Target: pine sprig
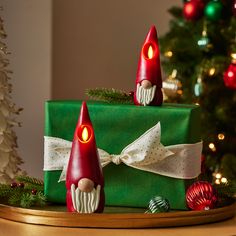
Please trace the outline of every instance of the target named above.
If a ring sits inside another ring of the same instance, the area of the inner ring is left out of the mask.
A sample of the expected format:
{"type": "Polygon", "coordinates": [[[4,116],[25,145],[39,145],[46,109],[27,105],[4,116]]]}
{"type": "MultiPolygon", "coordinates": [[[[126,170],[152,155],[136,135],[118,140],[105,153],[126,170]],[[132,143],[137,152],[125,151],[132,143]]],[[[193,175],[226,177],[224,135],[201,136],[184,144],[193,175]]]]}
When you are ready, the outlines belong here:
{"type": "Polygon", "coordinates": [[[46,204],[46,199],[45,195],[41,192],[37,192],[37,194],[35,196],[35,205],[38,206],[45,206],[46,204]]]}
{"type": "Polygon", "coordinates": [[[13,193],[10,197],[9,196],[8,203],[13,206],[18,206],[20,202],[21,197],[21,193],[17,191],[18,192],[13,193]]]}
{"type": "Polygon", "coordinates": [[[10,186],[5,184],[0,184],[0,198],[7,197],[10,193],[12,190],[10,186]]]}
{"type": "Polygon", "coordinates": [[[36,185],[43,186],[44,184],[42,180],[32,177],[24,175],[19,175],[21,176],[17,176],[16,179],[18,182],[22,182],[26,184],[31,184],[35,186],[36,185]]]}
{"type": "Polygon", "coordinates": [[[29,193],[25,193],[21,196],[20,205],[20,206],[24,208],[28,208],[32,206],[35,201],[35,196],[29,193]]]}
{"type": "Polygon", "coordinates": [[[38,193],[38,191],[43,192],[44,190],[44,186],[42,185],[43,186],[39,185],[29,184],[25,184],[25,187],[24,188],[28,190],[32,190],[33,189],[37,190],[38,193]]]}
{"type": "Polygon", "coordinates": [[[34,206],[41,206],[41,207],[46,205],[46,199],[42,192],[39,192],[35,195],[33,195],[29,193],[24,193],[21,197],[20,203],[21,207],[28,208],[34,206]]]}
{"type": "Polygon", "coordinates": [[[18,176],[16,177],[17,183],[15,182],[10,185],[6,184],[0,184],[0,203],[27,208],[28,207],[38,206],[42,206],[46,205],[46,198],[43,193],[44,185],[43,181],[29,176],[18,176]]]}
{"type": "Polygon", "coordinates": [[[21,176],[17,176],[16,179],[19,182],[24,183],[25,187],[24,188],[28,190],[30,190],[35,189],[35,190],[43,192],[44,188],[44,182],[42,180],[32,177],[24,175],[19,175],[21,176]]]}
{"type": "Polygon", "coordinates": [[[114,103],[129,104],[133,104],[133,98],[132,94],[128,94],[123,91],[114,89],[100,88],[97,88],[93,89],[87,89],[85,93],[92,99],[100,101],[102,101],[110,103],[114,103]]]}
{"type": "Polygon", "coordinates": [[[215,188],[217,192],[219,197],[222,198],[234,198],[236,193],[236,186],[235,186],[231,184],[221,184],[219,185],[214,185],[215,188]]]}

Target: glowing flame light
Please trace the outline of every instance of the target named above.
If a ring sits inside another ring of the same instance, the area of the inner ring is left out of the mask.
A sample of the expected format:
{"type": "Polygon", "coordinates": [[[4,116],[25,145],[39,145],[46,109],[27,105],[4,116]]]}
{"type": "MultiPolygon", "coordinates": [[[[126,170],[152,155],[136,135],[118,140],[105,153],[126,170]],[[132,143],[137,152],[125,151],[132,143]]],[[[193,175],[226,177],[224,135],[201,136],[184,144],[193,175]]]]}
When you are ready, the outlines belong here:
{"type": "Polygon", "coordinates": [[[150,45],[148,49],[148,58],[151,59],[153,58],[153,49],[151,45],[150,45]]]}
{"type": "Polygon", "coordinates": [[[85,142],[87,142],[89,138],[88,130],[87,127],[84,127],[83,131],[82,132],[82,140],[85,142]]]}

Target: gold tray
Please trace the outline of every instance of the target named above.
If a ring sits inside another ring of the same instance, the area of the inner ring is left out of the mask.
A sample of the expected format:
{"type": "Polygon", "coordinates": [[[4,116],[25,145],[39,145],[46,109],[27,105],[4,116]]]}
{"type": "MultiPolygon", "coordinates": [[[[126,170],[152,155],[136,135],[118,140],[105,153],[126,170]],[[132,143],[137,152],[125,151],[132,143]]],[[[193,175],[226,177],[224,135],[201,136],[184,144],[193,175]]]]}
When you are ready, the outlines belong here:
{"type": "Polygon", "coordinates": [[[236,203],[227,206],[206,211],[178,211],[165,213],[149,214],[144,214],[145,209],[134,208],[106,207],[104,213],[100,214],[95,213],[93,214],[82,214],[66,212],[65,206],[49,206],[38,209],[28,209],[9,206],[0,204],[0,217],[6,219],[14,221],[32,224],[53,226],[70,227],[103,228],[150,228],[167,227],[182,226],[202,224],[216,222],[232,218],[236,212],[236,203]]]}

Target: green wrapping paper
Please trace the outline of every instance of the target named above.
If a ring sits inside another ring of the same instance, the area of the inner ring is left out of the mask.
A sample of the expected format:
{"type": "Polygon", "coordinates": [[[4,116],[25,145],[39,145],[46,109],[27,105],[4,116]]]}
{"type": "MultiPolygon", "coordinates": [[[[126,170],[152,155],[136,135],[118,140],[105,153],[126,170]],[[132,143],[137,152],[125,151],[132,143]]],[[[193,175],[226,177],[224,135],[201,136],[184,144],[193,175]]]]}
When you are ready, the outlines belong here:
{"type": "MultiPolygon", "coordinates": [[[[96,139],[97,147],[102,149],[111,154],[120,154],[123,148],[132,142],[160,121],[161,125],[161,143],[166,146],[178,144],[189,144],[201,141],[200,132],[200,108],[196,106],[164,104],[160,107],[149,106],[145,107],[130,105],[113,105],[96,102],[87,102],[91,120],[94,128],[96,139]]],[[[188,179],[188,180],[173,178],[135,169],[124,164],[116,165],[111,163],[103,168],[105,182],[105,187],[106,205],[117,206],[142,207],[147,207],[149,200],[157,194],[169,200],[172,209],[186,209],[185,198],[185,193],[187,188],[195,179],[188,179]]],[[[81,105],[81,101],[47,101],[45,108],[45,136],[50,136],[72,141],[80,110],[81,105]]],[[[45,194],[48,200],[57,203],[65,203],[66,190],[64,182],[57,183],[62,171],[44,171],[45,190],[45,194]]]]}

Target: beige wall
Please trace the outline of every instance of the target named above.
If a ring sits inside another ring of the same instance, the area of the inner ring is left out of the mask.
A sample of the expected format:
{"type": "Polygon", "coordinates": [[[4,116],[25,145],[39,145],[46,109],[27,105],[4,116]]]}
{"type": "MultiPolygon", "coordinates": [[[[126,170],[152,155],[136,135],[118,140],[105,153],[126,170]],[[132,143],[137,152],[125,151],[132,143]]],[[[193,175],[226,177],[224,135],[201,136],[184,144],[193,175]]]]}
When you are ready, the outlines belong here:
{"type": "Polygon", "coordinates": [[[112,87],[129,91],[133,90],[136,71],[140,48],[151,25],[155,23],[159,36],[167,31],[170,17],[167,11],[172,5],[182,5],[182,0],[167,0],[163,1],[153,0],[82,0],[71,0],[67,1],[61,0],[55,0],[53,11],[53,79],[52,96],[56,99],[80,99],[85,98],[84,94],[85,88],[106,87],[108,88],[112,87]]]}
{"type": "Polygon", "coordinates": [[[12,53],[10,56],[10,64],[9,68],[14,72],[12,76],[13,92],[13,101],[19,106],[25,109],[17,119],[22,122],[22,127],[16,129],[18,138],[19,152],[25,163],[22,168],[27,170],[28,174],[33,176],[42,177],[43,159],[43,145],[44,123],[44,101],[50,98],[51,72],[51,0],[0,0],[0,4],[5,9],[0,13],[5,22],[5,29],[8,35],[7,40],[8,50],[12,53]]]}
{"type": "Polygon", "coordinates": [[[83,99],[85,88],[104,87],[113,87],[129,91],[133,89],[140,47],[149,28],[152,24],[156,25],[159,35],[165,33],[168,28],[169,17],[167,10],[172,4],[182,4],[182,0],[169,0],[162,1],[154,0],[47,0],[0,0],[0,4],[5,8],[1,13],[5,21],[5,25],[8,35],[7,41],[9,50],[13,53],[10,57],[11,62],[10,67],[13,71],[13,102],[25,109],[18,118],[22,123],[22,128],[17,129],[19,152],[25,162],[23,166],[29,174],[38,177],[42,177],[43,156],[44,101],[51,97],[63,99],[83,99]],[[51,50],[51,44],[53,48],[53,54],[51,50]]]}

